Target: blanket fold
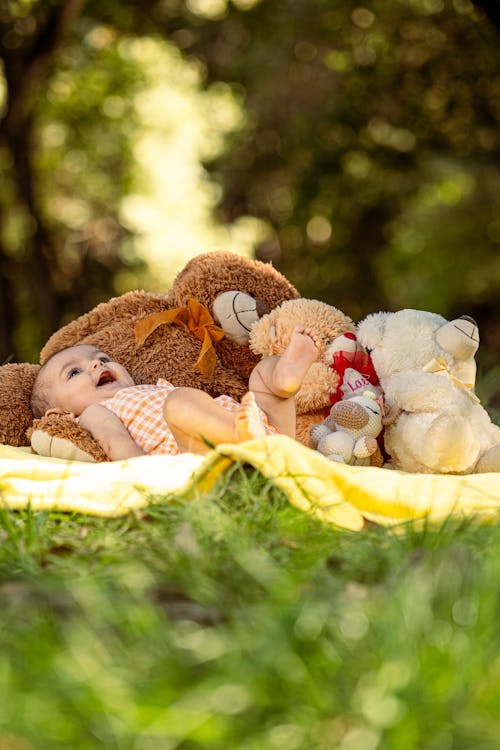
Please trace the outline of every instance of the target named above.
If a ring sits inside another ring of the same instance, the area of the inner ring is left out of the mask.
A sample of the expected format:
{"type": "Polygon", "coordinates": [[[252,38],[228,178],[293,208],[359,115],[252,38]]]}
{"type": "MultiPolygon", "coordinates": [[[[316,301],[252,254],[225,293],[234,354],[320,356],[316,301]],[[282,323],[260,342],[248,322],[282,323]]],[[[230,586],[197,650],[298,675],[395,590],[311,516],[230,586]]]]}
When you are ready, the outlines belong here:
{"type": "Polygon", "coordinates": [[[0,501],[4,508],[78,512],[105,517],[117,517],[146,506],[157,497],[199,497],[211,490],[217,480],[235,462],[246,463],[274,481],[294,506],[324,521],[351,530],[360,530],[367,519],[387,526],[422,518],[439,522],[451,515],[462,517],[478,516],[485,521],[500,520],[500,473],[459,476],[411,474],[385,469],[346,466],[329,461],[321,455],[286,437],[276,435],[235,445],[221,445],[204,457],[188,454],[177,456],[145,456],[128,460],[94,464],[64,461],[36,456],[22,449],[0,446],[0,501]]]}

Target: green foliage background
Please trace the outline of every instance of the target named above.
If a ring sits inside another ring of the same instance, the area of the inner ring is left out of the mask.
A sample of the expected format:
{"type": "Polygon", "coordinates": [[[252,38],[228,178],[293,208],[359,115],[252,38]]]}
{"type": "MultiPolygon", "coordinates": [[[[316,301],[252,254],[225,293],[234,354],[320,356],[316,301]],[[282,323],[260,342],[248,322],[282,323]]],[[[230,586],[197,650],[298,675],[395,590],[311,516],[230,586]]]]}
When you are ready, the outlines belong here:
{"type": "MultiPolygon", "coordinates": [[[[156,240],[156,256],[147,256],[137,225],[126,219],[126,198],[147,193],[148,176],[140,173],[138,140],[145,127],[134,102],[150,85],[151,70],[130,49],[134,40],[148,40],[177,51],[180,63],[198,72],[185,91],[194,101],[216,90],[241,113],[230,125],[224,121],[222,104],[203,109],[202,119],[210,122],[212,145],[200,149],[197,188],[177,186],[195,216],[202,204],[211,215],[212,228],[230,228],[251,218],[246,236],[226,233],[235,250],[272,261],[304,294],[336,305],[358,320],[371,311],[417,306],[451,316],[468,313],[477,318],[483,336],[478,362],[486,370],[497,364],[500,341],[500,160],[500,35],[494,3],[463,0],[376,0],[359,5],[339,0],[150,0],[143,2],[65,0],[4,0],[0,6],[0,43],[5,84],[0,146],[3,188],[0,199],[1,358],[34,359],[50,331],[109,296],[137,286],[165,288],[186,259],[187,237],[168,235],[177,209],[162,205],[164,226],[156,240]]],[[[168,143],[184,115],[168,98],[157,102],[169,115],[155,132],[159,144],[168,143]]],[[[200,237],[199,252],[213,246],[209,228],[200,237]]]]}

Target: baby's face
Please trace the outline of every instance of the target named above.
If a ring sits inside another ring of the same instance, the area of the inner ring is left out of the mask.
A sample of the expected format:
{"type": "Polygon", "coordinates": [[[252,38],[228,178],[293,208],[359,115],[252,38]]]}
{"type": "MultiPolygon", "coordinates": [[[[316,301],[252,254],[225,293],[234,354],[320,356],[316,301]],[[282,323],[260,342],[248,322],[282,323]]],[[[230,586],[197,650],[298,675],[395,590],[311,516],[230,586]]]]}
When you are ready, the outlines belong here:
{"type": "Polygon", "coordinates": [[[44,379],[50,393],[50,400],[53,404],[53,408],[79,416],[90,405],[98,403],[115,395],[117,391],[125,387],[134,385],[134,381],[124,367],[114,361],[106,354],[91,345],[78,345],[55,354],[47,364],[44,379]]]}

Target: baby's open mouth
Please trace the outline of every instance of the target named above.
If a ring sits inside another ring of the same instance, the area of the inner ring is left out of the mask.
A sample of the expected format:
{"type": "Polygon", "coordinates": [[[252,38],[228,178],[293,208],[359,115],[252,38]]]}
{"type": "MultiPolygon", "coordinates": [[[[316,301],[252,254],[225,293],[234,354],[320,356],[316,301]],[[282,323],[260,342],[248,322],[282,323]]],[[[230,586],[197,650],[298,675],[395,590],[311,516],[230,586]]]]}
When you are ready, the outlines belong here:
{"type": "Polygon", "coordinates": [[[97,383],[97,387],[99,387],[110,383],[114,383],[115,382],[115,378],[113,374],[109,371],[104,371],[100,376],[98,381],[97,383]]]}

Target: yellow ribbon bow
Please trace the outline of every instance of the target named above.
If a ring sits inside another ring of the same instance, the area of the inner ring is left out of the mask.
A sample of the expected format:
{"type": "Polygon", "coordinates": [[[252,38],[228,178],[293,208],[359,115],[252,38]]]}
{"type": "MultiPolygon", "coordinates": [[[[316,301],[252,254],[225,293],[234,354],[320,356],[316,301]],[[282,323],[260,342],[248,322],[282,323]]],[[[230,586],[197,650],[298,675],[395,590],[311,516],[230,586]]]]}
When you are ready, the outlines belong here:
{"type": "Polygon", "coordinates": [[[466,383],[454,374],[452,369],[443,358],[435,357],[426,364],[423,368],[423,372],[435,373],[447,377],[452,384],[456,387],[465,390],[468,396],[476,403],[480,403],[480,399],[472,392],[472,384],[466,383]]]}
{"type": "Polygon", "coordinates": [[[193,369],[197,369],[206,377],[211,378],[216,362],[216,352],[214,344],[222,339],[225,334],[224,330],[215,324],[214,320],[207,308],[192,297],[186,306],[151,314],[139,320],[135,327],[135,338],[136,346],[140,347],[154,330],[164,324],[174,324],[190,332],[202,342],[201,351],[193,369]]]}

